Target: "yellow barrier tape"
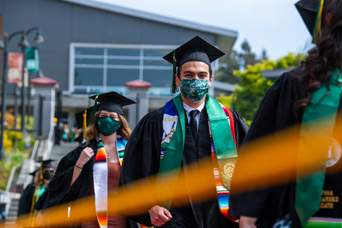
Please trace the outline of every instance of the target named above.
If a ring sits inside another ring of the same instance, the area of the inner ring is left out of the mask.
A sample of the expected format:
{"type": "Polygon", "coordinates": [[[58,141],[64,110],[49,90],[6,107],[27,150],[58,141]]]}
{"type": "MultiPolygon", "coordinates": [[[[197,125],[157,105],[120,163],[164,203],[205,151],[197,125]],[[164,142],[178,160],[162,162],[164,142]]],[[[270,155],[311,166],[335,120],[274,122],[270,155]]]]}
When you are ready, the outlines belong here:
{"type": "MultiPolygon", "coordinates": [[[[173,205],[182,205],[191,194],[193,201],[206,200],[216,197],[213,178],[212,160],[209,158],[192,165],[188,168],[186,176],[182,171],[177,178],[172,172],[164,173],[163,181],[157,183],[155,176],[129,184],[115,192],[110,193],[108,201],[109,206],[108,211],[109,215],[115,215],[119,211],[121,215],[129,216],[144,213],[153,206],[162,202],[172,199],[173,205]],[[183,189],[178,189],[173,196],[169,194],[168,190],[163,183],[167,182],[178,183],[183,189]]],[[[276,134],[268,136],[244,146],[243,151],[239,154],[238,163],[238,169],[234,174],[232,185],[237,192],[275,185],[295,180],[295,174],[297,166],[296,157],[300,127],[297,126],[276,134]]],[[[43,215],[39,215],[36,220],[36,227],[51,226],[60,226],[74,224],[78,224],[83,221],[96,220],[94,208],[94,199],[86,198],[49,209],[43,211],[43,215]],[[68,216],[68,208],[70,208],[70,216],[68,216]]],[[[307,159],[300,164],[301,169],[300,172],[308,175],[314,171],[318,164],[326,160],[327,156],[324,131],[324,124],[321,132],[312,132],[309,139],[306,142],[305,151],[307,159]]],[[[28,216],[21,216],[17,219],[16,224],[0,224],[0,228],[27,227],[28,220],[28,216]]],[[[335,126],[335,132],[339,132],[338,138],[341,138],[342,128],[341,122],[335,126]]]]}

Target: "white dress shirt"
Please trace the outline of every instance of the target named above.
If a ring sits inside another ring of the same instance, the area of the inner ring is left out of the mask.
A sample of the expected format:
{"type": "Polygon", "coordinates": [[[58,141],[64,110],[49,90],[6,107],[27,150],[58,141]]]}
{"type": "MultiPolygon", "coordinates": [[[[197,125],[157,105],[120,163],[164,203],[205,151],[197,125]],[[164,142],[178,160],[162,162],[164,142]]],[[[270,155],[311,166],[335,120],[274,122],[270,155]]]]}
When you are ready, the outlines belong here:
{"type": "Polygon", "coordinates": [[[196,108],[194,108],[190,106],[183,102],[183,106],[185,110],[187,117],[188,123],[189,125],[190,119],[189,113],[193,110],[197,110],[200,112],[196,115],[197,123],[197,129],[199,129],[199,126],[200,114],[202,111],[205,105],[205,102],[196,108]]]}

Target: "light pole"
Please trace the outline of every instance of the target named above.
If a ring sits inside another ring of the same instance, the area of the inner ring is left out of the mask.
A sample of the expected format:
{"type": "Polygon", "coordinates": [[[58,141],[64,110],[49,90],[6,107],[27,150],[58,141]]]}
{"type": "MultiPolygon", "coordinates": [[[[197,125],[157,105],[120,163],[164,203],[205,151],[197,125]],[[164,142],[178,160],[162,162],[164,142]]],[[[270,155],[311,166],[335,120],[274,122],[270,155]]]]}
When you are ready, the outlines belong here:
{"type": "MultiPolygon", "coordinates": [[[[25,77],[24,77],[26,69],[26,47],[23,47],[22,50],[24,56],[23,69],[22,92],[21,96],[22,104],[22,121],[21,123],[22,131],[25,132],[25,115],[26,117],[25,108],[25,94],[24,96],[25,88],[25,77]]],[[[44,37],[43,39],[42,33],[39,27],[32,27],[25,32],[27,38],[29,34],[34,31],[37,31],[34,41],[36,43],[43,43],[44,41],[44,37]]],[[[28,102],[28,107],[30,108],[31,91],[30,84],[28,86],[28,98],[27,96],[28,102]]],[[[28,74],[29,76],[29,71],[28,74]]]]}
{"type": "Polygon", "coordinates": [[[21,106],[22,110],[21,125],[21,130],[24,134],[26,130],[25,129],[25,83],[26,59],[26,48],[30,45],[28,41],[25,32],[24,34],[21,38],[21,41],[19,45],[18,46],[22,48],[23,57],[23,61],[22,78],[21,97],[21,106]]]}
{"type": "Polygon", "coordinates": [[[4,37],[3,42],[0,42],[0,47],[3,51],[3,55],[2,74],[2,89],[1,94],[2,92],[1,103],[2,107],[1,112],[1,127],[0,148],[0,160],[2,159],[5,154],[4,145],[5,122],[6,102],[6,94],[7,74],[7,56],[8,54],[7,49],[7,45],[10,40],[15,36],[21,34],[22,36],[21,40],[18,46],[22,47],[25,45],[29,44],[26,39],[25,32],[22,30],[13,33],[10,35],[5,34],[4,37]]]}
{"type": "Polygon", "coordinates": [[[1,122],[0,143],[0,162],[5,154],[3,142],[4,142],[4,127],[5,109],[6,111],[5,104],[5,91],[6,85],[5,85],[7,81],[5,74],[5,62],[6,64],[5,58],[7,58],[7,55],[5,49],[5,42],[2,41],[2,39],[0,39],[0,49],[2,49],[2,61],[3,59],[2,68],[2,75],[1,73],[2,79],[2,92],[1,101],[2,106],[1,117],[1,122]]]}

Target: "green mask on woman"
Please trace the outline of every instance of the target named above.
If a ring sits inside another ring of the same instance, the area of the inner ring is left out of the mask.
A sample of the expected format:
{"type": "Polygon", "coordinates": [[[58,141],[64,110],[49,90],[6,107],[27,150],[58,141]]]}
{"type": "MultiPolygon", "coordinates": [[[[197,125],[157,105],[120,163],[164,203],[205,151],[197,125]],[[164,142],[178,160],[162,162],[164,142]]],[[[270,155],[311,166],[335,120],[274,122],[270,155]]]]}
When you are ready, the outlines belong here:
{"type": "Polygon", "coordinates": [[[97,125],[101,134],[105,136],[108,136],[114,133],[118,130],[120,126],[120,122],[115,120],[108,116],[106,117],[98,117],[97,120],[97,125]]]}

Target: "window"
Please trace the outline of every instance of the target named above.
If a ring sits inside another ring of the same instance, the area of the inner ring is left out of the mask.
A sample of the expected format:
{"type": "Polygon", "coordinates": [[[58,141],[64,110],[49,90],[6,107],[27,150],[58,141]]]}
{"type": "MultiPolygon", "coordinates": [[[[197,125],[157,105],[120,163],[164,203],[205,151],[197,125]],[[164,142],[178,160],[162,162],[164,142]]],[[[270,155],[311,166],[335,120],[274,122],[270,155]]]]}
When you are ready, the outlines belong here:
{"type": "Polygon", "coordinates": [[[127,82],[139,79],[152,83],[152,88],[156,88],[168,91],[172,80],[172,65],[161,58],[175,48],[170,46],[136,45],[108,45],[86,44],[71,44],[71,61],[70,81],[71,87],[70,92],[77,93],[91,93],[95,91],[100,92],[104,92],[112,90],[120,91],[124,91],[127,82]]]}
{"type": "Polygon", "coordinates": [[[103,69],[101,68],[81,67],[76,67],[75,70],[75,85],[89,85],[102,86],[103,84],[103,76],[102,78],[103,73],[103,69]]]}
{"type": "MultiPolygon", "coordinates": [[[[70,47],[70,52],[69,91],[73,93],[101,93],[115,90],[125,94],[128,92],[124,86],[127,82],[139,79],[152,83],[152,90],[148,93],[159,95],[170,95],[170,87],[172,80],[172,73],[173,69],[172,65],[163,59],[162,57],[177,47],[166,45],[130,45],[96,44],[72,43],[70,47]]],[[[214,70],[218,68],[218,63],[216,60],[212,66],[214,70]]]]}
{"type": "Polygon", "coordinates": [[[154,87],[166,87],[169,91],[170,89],[170,88],[172,80],[172,70],[159,70],[148,69],[144,70],[144,80],[153,84],[154,87]]]}
{"type": "Polygon", "coordinates": [[[136,80],[139,74],[139,69],[108,69],[107,72],[107,86],[122,86],[124,87],[127,82],[131,81],[136,80]]]}

